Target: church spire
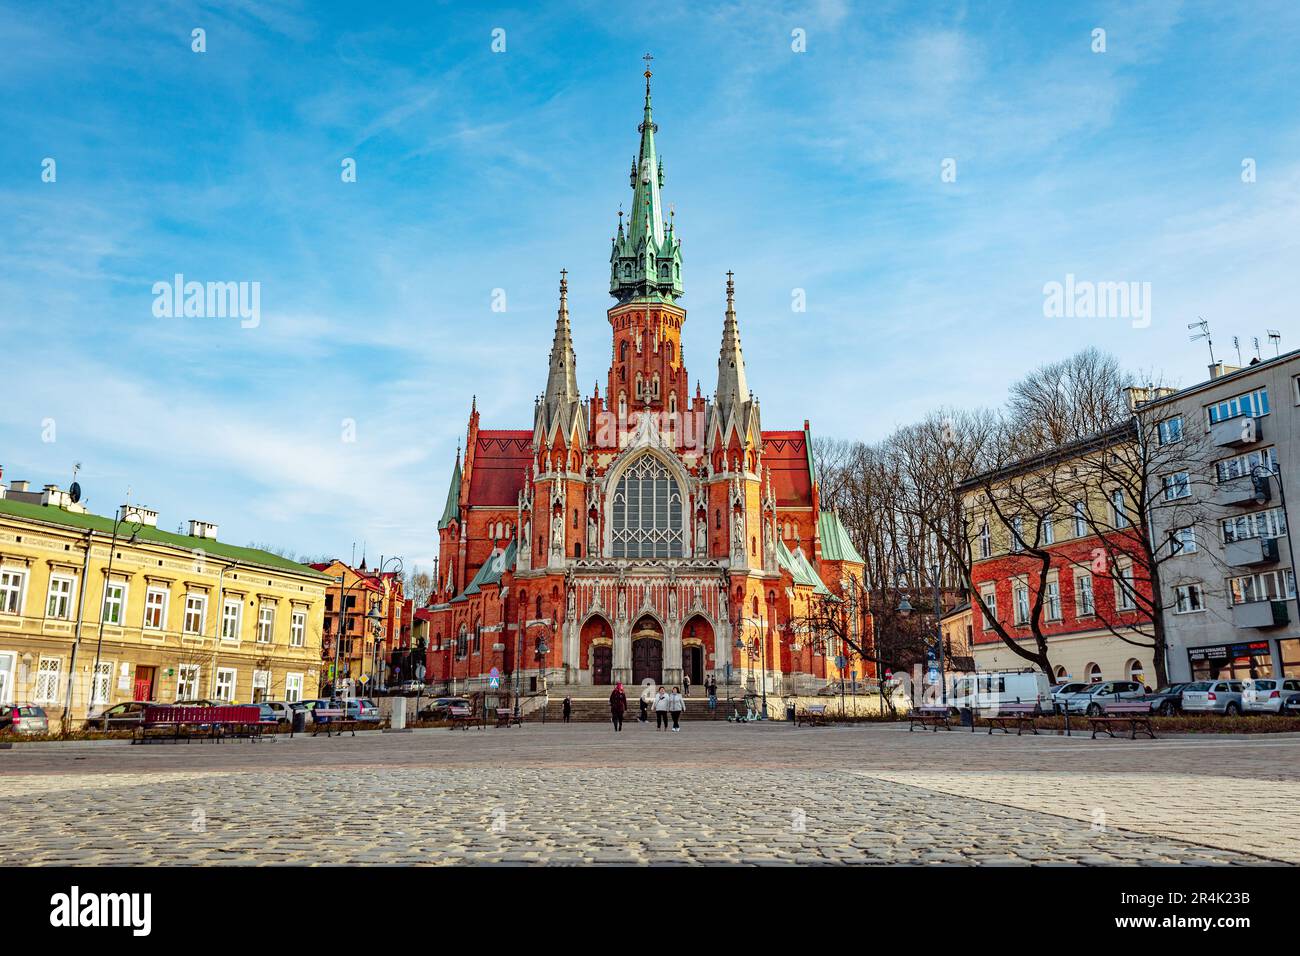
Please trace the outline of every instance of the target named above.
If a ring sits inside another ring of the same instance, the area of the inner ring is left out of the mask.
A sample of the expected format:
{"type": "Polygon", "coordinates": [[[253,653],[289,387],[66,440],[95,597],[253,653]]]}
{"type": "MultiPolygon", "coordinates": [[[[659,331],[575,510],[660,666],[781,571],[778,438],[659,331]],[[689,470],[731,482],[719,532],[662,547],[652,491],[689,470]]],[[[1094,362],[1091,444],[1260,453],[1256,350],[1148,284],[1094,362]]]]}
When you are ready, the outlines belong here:
{"type": "Polygon", "coordinates": [[[718,366],[718,380],[715,400],[717,408],[725,414],[729,412],[733,403],[744,404],[750,401],[750,394],[747,385],[739,332],[734,306],[734,279],[732,271],[727,271],[726,310],[718,366]]]}
{"type": "Polygon", "coordinates": [[[544,424],[548,433],[557,418],[563,421],[566,433],[572,421],[572,415],[580,405],[580,397],[576,374],[576,358],[573,346],[567,299],[567,270],[561,270],[561,279],[559,289],[560,298],[552,349],[550,355],[548,379],[541,412],[544,416],[544,424]]]}
{"type": "Polygon", "coordinates": [[[634,194],[626,234],[623,230],[622,217],[611,255],[611,294],[623,302],[635,299],[671,303],[682,294],[680,274],[680,243],[671,224],[665,228],[661,195],[663,183],[663,165],[657,154],[655,138],[658,128],[653,119],[649,64],[653,57],[646,53],[647,68],[644,73],[646,82],[642,121],[638,128],[640,135],[640,148],[632,166],[630,181],[634,194]]]}

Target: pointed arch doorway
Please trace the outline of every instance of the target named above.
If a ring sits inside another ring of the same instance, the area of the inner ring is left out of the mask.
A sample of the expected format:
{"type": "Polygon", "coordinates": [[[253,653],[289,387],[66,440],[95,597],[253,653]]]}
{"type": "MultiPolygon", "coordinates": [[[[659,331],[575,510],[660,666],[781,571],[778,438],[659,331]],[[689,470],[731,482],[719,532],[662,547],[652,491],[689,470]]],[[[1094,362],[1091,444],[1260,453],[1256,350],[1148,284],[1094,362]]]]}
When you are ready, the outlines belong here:
{"type": "Polygon", "coordinates": [[[632,630],[632,685],[638,685],[647,678],[657,684],[662,682],[663,630],[657,620],[647,614],[637,621],[632,630]]]}

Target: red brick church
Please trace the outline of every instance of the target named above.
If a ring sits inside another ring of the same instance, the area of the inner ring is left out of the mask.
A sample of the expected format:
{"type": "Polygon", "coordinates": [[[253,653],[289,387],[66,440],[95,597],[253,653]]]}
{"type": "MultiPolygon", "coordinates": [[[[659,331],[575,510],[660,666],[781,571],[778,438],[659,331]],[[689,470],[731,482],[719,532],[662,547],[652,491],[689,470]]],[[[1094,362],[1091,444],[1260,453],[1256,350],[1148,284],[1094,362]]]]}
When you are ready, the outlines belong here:
{"type": "MultiPolygon", "coordinates": [[[[558,313],[545,384],[530,429],[482,429],[476,405],[470,412],[463,464],[458,453],[438,530],[437,584],[429,605],[418,614],[428,622],[428,679],[466,689],[488,688],[494,669],[503,687],[538,688],[579,685],[702,682],[712,674],[720,685],[766,686],[769,694],[812,690],[837,677],[836,649],[810,639],[789,622],[806,613],[807,602],[842,592],[849,575],[861,580],[863,562],[835,512],[822,511],[809,429],[763,430],[759,403],[749,389],[741,346],[732,275],[728,273],[715,391],[711,397],[690,390],[680,336],[685,321],[680,240],[662,212],[663,165],[657,156],[648,69],[639,153],[630,173],[633,201],[627,222],[621,212],[610,255],[612,353],[603,394],[580,395],[567,300],[567,275],[561,271],[558,313]]],[[[869,664],[853,660],[845,668],[868,677],[869,664]]]]}

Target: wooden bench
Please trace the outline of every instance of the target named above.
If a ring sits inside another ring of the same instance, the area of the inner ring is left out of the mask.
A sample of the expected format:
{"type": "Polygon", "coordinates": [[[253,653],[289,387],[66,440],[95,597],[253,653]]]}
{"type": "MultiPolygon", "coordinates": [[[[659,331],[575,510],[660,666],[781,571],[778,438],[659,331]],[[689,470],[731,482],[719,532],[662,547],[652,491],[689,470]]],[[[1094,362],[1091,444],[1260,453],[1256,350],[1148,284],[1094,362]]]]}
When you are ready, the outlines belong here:
{"type": "Polygon", "coordinates": [[[522,726],[522,722],[521,717],[514,712],[512,708],[496,708],[496,728],[507,727],[513,725],[522,726]]]}
{"type": "Polygon", "coordinates": [[[919,723],[923,728],[930,725],[935,733],[942,726],[951,732],[952,728],[952,713],[946,706],[925,706],[910,710],[908,714],[910,733],[919,723]]]}
{"type": "Polygon", "coordinates": [[[1143,701],[1117,701],[1100,704],[1103,712],[1099,715],[1087,715],[1086,718],[1092,727],[1092,739],[1095,739],[1099,730],[1114,738],[1113,728],[1116,724],[1128,724],[1130,728],[1130,739],[1135,739],[1139,728],[1152,739],[1156,739],[1151,721],[1152,715],[1150,703],[1143,701]]]}
{"type": "Polygon", "coordinates": [[[322,708],[318,707],[312,711],[313,719],[313,728],[312,737],[317,736],[323,729],[327,736],[340,735],[346,730],[354,736],[359,720],[347,717],[347,711],[343,708],[322,708]]]}
{"type": "Polygon", "coordinates": [[[219,741],[226,737],[241,737],[252,740],[260,739],[268,725],[261,720],[261,708],[255,705],[150,705],[145,708],[144,719],[131,740],[134,744],[154,741],[189,742],[195,738],[219,741]]]}
{"type": "Polygon", "coordinates": [[[1033,731],[1034,735],[1038,735],[1036,720],[1038,713],[1038,703],[1027,704],[1021,703],[998,705],[997,712],[986,718],[989,723],[989,732],[991,736],[995,728],[1002,728],[1005,734],[1009,734],[1009,727],[1014,724],[1017,728],[1017,736],[1022,735],[1023,730],[1027,727],[1033,731]]]}
{"type": "Polygon", "coordinates": [[[817,705],[811,705],[796,713],[795,725],[827,726],[827,719],[826,715],[827,705],[821,704],[817,705]]]}
{"type": "Polygon", "coordinates": [[[451,722],[452,731],[458,727],[462,729],[467,730],[474,718],[474,713],[472,707],[461,705],[454,705],[449,708],[449,715],[451,722]]]}

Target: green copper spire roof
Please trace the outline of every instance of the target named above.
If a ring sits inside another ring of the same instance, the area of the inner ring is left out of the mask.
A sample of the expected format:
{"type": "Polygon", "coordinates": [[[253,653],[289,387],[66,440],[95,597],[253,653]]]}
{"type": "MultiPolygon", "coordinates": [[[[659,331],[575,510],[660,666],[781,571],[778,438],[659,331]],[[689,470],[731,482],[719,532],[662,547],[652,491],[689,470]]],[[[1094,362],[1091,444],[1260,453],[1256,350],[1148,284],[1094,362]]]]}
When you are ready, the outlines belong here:
{"type": "Polygon", "coordinates": [[[680,241],[675,237],[672,220],[665,226],[662,208],[663,165],[657,155],[654,136],[658,128],[653,120],[650,82],[651,72],[647,67],[643,120],[639,127],[641,137],[639,154],[633,161],[630,179],[633,197],[629,228],[625,231],[621,214],[611,254],[611,294],[621,302],[636,300],[673,303],[683,292],[680,273],[680,241]]]}
{"type": "Polygon", "coordinates": [[[864,560],[854,545],[836,510],[821,510],[819,517],[819,536],[821,543],[821,559],[825,561],[838,561],[865,564],[864,560]]]}
{"type": "Polygon", "coordinates": [[[451,522],[460,518],[459,507],[459,496],[462,479],[462,474],[459,447],[451,479],[444,511],[438,525],[439,530],[446,528],[451,522]]]}

